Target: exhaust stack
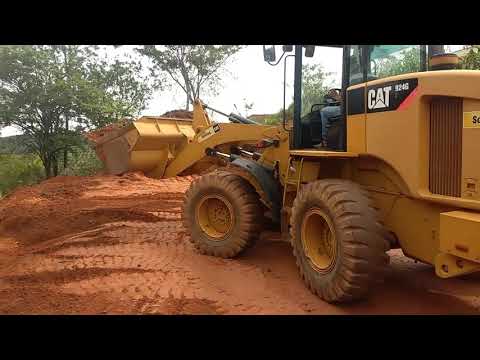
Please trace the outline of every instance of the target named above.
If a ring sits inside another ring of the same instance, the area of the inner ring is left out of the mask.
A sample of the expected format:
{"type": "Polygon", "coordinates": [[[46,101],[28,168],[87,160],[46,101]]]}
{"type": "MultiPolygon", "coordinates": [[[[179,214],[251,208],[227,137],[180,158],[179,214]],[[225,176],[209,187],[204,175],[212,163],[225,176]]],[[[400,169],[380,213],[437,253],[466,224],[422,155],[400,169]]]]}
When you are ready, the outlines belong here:
{"type": "Polygon", "coordinates": [[[428,45],[429,63],[429,71],[446,70],[453,70],[457,68],[459,63],[459,59],[458,55],[451,53],[445,53],[444,45],[428,45]]]}

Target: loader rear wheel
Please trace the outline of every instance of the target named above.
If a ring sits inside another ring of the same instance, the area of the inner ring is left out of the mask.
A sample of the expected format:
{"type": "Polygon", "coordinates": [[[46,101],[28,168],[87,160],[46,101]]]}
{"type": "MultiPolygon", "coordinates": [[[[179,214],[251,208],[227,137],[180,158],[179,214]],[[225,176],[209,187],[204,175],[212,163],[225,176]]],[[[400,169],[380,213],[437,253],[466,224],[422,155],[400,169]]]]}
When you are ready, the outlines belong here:
{"type": "Polygon", "coordinates": [[[186,193],[183,210],[183,218],[184,226],[190,234],[190,240],[202,254],[226,258],[234,257],[253,244],[258,237],[262,227],[263,210],[262,205],[254,188],[245,180],[237,175],[222,171],[218,171],[204,176],[193,182],[186,193]]]}
{"type": "Polygon", "coordinates": [[[311,291],[327,302],[348,302],[366,297],[375,283],[382,279],[390,259],[386,253],[389,249],[389,244],[386,238],[386,231],[379,219],[379,215],[372,203],[367,191],[362,189],[359,185],[350,181],[334,179],[325,179],[308,184],[300,192],[294,201],[290,223],[293,250],[301,276],[311,291]]]}

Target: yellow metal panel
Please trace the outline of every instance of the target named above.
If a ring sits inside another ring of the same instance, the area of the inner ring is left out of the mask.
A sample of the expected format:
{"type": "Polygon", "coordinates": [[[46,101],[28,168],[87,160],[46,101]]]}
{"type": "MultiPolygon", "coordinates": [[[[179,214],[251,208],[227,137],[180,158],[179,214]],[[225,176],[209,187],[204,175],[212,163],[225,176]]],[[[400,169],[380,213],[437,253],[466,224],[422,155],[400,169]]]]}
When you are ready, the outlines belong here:
{"type": "Polygon", "coordinates": [[[167,147],[162,151],[160,151],[155,154],[156,158],[155,165],[153,166],[157,166],[148,174],[149,177],[158,178],[162,178],[164,174],[165,169],[167,165],[168,160],[168,156],[169,152],[167,147]]]}
{"type": "MultiPolygon", "coordinates": [[[[480,98],[480,89],[478,86],[480,79],[480,71],[476,70],[445,70],[443,71],[431,71],[416,73],[410,73],[389,77],[389,81],[393,81],[414,78],[419,78],[419,85],[424,95],[435,95],[470,98],[480,98]]],[[[385,79],[379,79],[368,83],[368,85],[376,85],[385,82],[385,79]]]]}
{"type": "Polygon", "coordinates": [[[366,114],[360,114],[348,116],[347,123],[347,149],[349,152],[362,153],[366,153],[366,124],[365,122],[366,118],[366,114]]]}
{"type": "Polygon", "coordinates": [[[422,190],[418,193],[423,199],[427,200],[432,201],[439,204],[444,204],[448,206],[465,207],[476,210],[480,210],[480,203],[478,200],[462,198],[451,197],[440,195],[431,194],[431,193],[427,191],[422,190]]]}
{"type": "Polygon", "coordinates": [[[439,251],[439,213],[448,211],[452,208],[438,206],[434,204],[422,201],[415,200],[402,196],[392,197],[387,194],[375,193],[375,204],[381,208],[381,212],[385,214],[384,220],[387,227],[393,231],[398,237],[403,252],[408,256],[430,264],[434,264],[435,258],[439,251]]]}
{"type": "Polygon", "coordinates": [[[193,138],[195,135],[195,133],[190,122],[186,124],[181,122],[177,122],[178,129],[187,137],[189,138],[193,138]]]}
{"type": "MultiPolygon", "coordinates": [[[[367,153],[384,160],[398,172],[414,195],[419,197],[428,192],[429,170],[428,162],[429,156],[428,143],[429,135],[429,104],[432,96],[459,97],[469,101],[476,102],[480,101],[480,89],[478,85],[480,78],[480,71],[454,70],[399,75],[388,79],[392,81],[411,78],[418,78],[418,86],[417,95],[409,106],[401,110],[367,114],[366,127],[367,153]]],[[[465,133],[480,131],[475,128],[463,129],[464,145],[468,142],[467,137],[472,137],[471,145],[478,150],[480,142],[473,139],[474,135],[465,133]]],[[[465,101],[463,112],[480,111],[480,106],[467,108],[467,101],[465,101]]],[[[463,168],[476,165],[471,155],[468,161],[463,160],[463,168]]],[[[385,79],[368,82],[368,86],[383,83],[385,79]]],[[[463,179],[475,177],[464,174],[463,179]]]]}
{"type": "Polygon", "coordinates": [[[290,155],[294,156],[313,157],[327,157],[332,158],[330,157],[339,158],[350,158],[359,157],[358,153],[350,152],[339,152],[331,151],[311,150],[292,150],[291,152],[290,150],[290,155]]]}
{"type": "Polygon", "coordinates": [[[449,254],[441,253],[436,256],[435,262],[435,268],[437,276],[444,278],[449,278],[480,271],[480,264],[478,263],[467,260],[449,254]]]}
{"type": "Polygon", "coordinates": [[[212,123],[208,115],[203,109],[203,105],[201,101],[197,99],[194,103],[193,120],[192,124],[194,132],[197,133],[204,128],[208,127],[212,125],[212,123]]]}
{"type": "Polygon", "coordinates": [[[157,150],[135,151],[131,152],[130,156],[129,167],[129,171],[134,171],[138,170],[146,172],[150,171],[157,167],[164,167],[167,160],[168,148],[165,147],[162,151],[162,149],[157,150]]]}
{"type": "Polygon", "coordinates": [[[157,120],[154,122],[147,123],[145,122],[135,122],[134,124],[138,131],[139,134],[138,145],[149,142],[151,140],[158,144],[160,141],[162,144],[169,143],[178,143],[184,141],[186,138],[184,134],[180,132],[175,122],[167,121],[161,121],[157,120]]]}
{"type": "Polygon", "coordinates": [[[176,176],[206,156],[204,151],[208,148],[212,148],[218,145],[232,143],[245,143],[250,142],[254,143],[261,139],[267,132],[278,132],[276,127],[256,125],[226,123],[222,123],[218,125],[220,129],[215,134],[200,142],[198,140],[202,133],[197,134],[191,143],[176,154],[174,159],[167,165],[164,176],[167,177],[176,176]]]}
{"type": "Polygon", "coordinates": [[[422,142],[419,135],[420,124],[421,120],[420,115],[420,107],[413,105],[402,111],[389,111],[385,112],[369,113],[366,120],[366,133],[367,147],[366,152],[385,161],[395,169],[413,192],[420,187],[420,173],[426,169],[424,164],[420,164],[420,158],[422,142]]]}
{"type": "Polygon", "coordinates": [[[440,216],[440,251],[473,261],[480,262],[480,213],[461,211],[451,211],[453,212],[441,213],[440,216]]]}

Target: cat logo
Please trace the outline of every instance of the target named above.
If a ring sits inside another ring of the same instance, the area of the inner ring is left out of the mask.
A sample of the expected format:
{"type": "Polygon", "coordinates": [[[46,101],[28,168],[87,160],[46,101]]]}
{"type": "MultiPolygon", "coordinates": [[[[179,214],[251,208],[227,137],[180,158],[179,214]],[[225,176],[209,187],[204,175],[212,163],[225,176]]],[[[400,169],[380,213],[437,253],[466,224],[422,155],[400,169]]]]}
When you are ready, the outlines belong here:
{"type": "Polygon", "coordinates": [[[370,89],[368,92],[368,110],[381,109],[388,108],[390,105],[390,93],[392,89],[392,86],[386,86],[386,87],[375,89],[370,89]]]}
{"type": "Polygon", "coordinates": [[[198,142],[200,143],[208,139],[220,131],[220,126],[217,124],[215,124],[211,127],[210,127],[200,134],[198,138],[198,142]]]}

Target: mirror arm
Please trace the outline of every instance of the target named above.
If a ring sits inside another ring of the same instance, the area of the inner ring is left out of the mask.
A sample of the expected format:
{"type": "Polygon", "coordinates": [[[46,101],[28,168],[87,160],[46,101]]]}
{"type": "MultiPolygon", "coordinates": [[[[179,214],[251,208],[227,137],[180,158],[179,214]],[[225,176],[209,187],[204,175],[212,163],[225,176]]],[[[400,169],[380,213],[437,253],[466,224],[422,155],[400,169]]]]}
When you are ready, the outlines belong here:
{"type": "Polygon", "coordinates": [[[284,51],[279,59],[276,63],[267,62],[267,64],[272,65],[270,66],[274,66],[278,65],[283,58],[286,53],[285,51],[284,51]]]}
{"type": "MultiPolygon", "coordinates": [[[[288,55],[285,57],[284,66],[284,84],[283,103],[283,116],[282,125],[284,130],[288,132],[290,132],[289,131],[286,126],[286,82],[286,67],[287,59],[290,57],[295,57],[295,55],[288,55]]],[[[285,51],[284,54],[282,56],[285,54],[285,51]]]]}

